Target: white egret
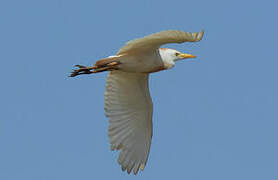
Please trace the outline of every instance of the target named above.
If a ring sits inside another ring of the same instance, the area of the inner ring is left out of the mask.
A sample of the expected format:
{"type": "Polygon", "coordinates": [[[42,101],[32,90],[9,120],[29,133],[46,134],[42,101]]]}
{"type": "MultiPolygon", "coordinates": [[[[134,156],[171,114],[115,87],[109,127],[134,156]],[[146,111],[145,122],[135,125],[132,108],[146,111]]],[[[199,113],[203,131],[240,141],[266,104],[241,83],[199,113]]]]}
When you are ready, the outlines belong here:
{"type": "Polygon", "coordinates": [[[106,115],[109,119],[109,134],[111,150],[120,150],[118,162],[121,166],[123,171],[127,170],[129,174],[132,170],[135,175],[139,169],[143,170],[146,164],[149,154],[152,136],[152,123],[153,105],[149,91],[148,81],[149,77],[149,73],[152,73],[172,68],[178,60],[190,58],[195,58],[195,56],[190,54],[185,54],[173,49],[159,47],[165,44],[170,43],[197,42],[202,39],[204,31],[192,33],[173,30],[167,31],[163,31],[130,41],[118,51],[116,55],[112,56],[96,61],[95,65],[91,67],[76,65],[78,68],[73,71],[70,76],[73,77],[78,75],[96,73],[106,71],[110,71],[107,80],[105,96],[105,107],[106,115]]]}

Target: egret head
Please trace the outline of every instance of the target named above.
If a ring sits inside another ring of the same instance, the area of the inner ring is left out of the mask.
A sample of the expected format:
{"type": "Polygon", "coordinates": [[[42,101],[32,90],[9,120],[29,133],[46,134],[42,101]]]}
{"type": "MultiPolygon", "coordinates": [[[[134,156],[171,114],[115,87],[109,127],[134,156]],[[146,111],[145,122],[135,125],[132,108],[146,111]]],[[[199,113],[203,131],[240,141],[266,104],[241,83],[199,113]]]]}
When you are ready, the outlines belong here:
{"type": "Polygon", "coordinates": [[[177,61],[182,59],[195,58],[197,57],[191,54],[182,53],[176,50],[168,48],[161,48],[160,53],[163,60],[170,61],[177,61]]]}

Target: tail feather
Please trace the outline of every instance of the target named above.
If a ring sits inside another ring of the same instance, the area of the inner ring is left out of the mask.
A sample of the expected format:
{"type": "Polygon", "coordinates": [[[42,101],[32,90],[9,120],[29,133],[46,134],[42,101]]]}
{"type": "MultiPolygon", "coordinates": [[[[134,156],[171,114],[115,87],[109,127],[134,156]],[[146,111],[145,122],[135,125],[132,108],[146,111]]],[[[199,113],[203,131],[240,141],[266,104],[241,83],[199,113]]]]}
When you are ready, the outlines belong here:
{"type": "Polygon", "coordinates": [[[96,64],[95,62],[94,66],[99,67],[103,67],[107,65],[116,62],[114,63],[120,64],[120,59],[119,57],[121,56],[111,56],[107,58],[106,58],[96,61],[96,64]]]}
{"type": "Polygon", "coordinates": [[[109,71],[116,70],[118,69],[118,65],[121,64],[120,59],[119,61],[119,56],[112,56],[107,58],[106,58],[96,61],[97,62],[93,65],[95,66],[88,67],[80,65],[75,65],[78,69],[73,70],[73,72],[71,72],[70,77],[74,77],[78,75],[86,74],[97,73],[105,71],[109,71]]]}

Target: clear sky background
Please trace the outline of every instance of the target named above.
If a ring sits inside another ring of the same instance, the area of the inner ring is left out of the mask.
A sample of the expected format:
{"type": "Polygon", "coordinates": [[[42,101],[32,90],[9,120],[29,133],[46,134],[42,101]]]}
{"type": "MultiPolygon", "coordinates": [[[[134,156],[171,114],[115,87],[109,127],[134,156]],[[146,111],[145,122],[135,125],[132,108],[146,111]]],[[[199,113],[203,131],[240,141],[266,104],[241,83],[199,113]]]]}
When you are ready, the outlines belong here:
{"type": "Polygon", "coordinates": [[[278,71],[278,47],[277,2],[268,0],[263,1],[239,0],[228,1],[202,0],[104,1],[42,0],[1,0],[0,5],[0,62],[1,67],[0,86],[0,180],[66,180],[127,179],[179,179],[202,180],[278,180],[278,71]],[[107,73],[71,78],[67,77],[74,64],[92,65],[94,61],[113,54],[128,40],[159,31],[173,29],[196,32],[205,29],[204,39],[198,43],[186,43],[179,45],[166,45],[180,51],[194,54],[199,57],[195,60],[178,62],[174,69],[151,75],[150,88],[154,104],[154,135],[149,159],[145,170],[136,176],[124,174],[116,161],[118,153],[110,151],[107,132],[108,122],[104,115],[104,92],[107,73]]]}

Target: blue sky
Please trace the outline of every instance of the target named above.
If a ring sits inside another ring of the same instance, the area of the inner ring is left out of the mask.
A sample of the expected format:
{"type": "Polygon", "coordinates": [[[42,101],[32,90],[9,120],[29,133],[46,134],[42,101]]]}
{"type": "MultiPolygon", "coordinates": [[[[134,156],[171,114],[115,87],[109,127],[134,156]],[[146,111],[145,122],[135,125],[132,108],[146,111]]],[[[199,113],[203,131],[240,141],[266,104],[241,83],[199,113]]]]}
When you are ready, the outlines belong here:
{"type": "Polygon", "coordinates": [[[278,179],[278,130],[278,96],[277,69],[278,65],[277,44],[278,39],[277,2],[268,0],[262,1],[226,1],[206,0],[182,1],[175,0],[167,1],[160,0],[146,1],[74,1],[70,0],[40,1],[36,0],[16,1],[4,1],[0,2],[1,95],[0,108],[1,115],[0,124],[0,179],[17,180],[106,179],[166,179],[170,178],[200,180],[245,180],[278,179]],[[115,54],[126,41],[166,29],[175,29],[187,31],[195,31],[206,30],[202,42],[165,46],[199,56],[195,61],[179,61],[174,69],[151,75],[150,86],[154,104],[154,136],[148,163],[144,171],[135,177],[122,172],[116,161],[118,153],[110,151],[107,132],[108,122],[104,115],[104,92],[107,73],[71,78],[66,77],[74,64],[90,65],[96,60],[115,54]]]}

